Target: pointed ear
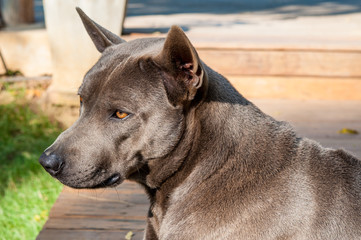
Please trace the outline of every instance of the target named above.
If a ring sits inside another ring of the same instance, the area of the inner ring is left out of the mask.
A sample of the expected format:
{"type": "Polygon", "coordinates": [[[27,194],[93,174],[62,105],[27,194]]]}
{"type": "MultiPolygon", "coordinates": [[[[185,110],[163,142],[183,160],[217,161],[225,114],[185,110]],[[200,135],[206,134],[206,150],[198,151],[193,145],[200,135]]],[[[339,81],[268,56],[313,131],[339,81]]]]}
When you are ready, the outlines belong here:
{"type": "Polygon", "coordinates": [[[204,83],[204,69],[196,51],[181,28],[177,26],[172,26],[167,36],[162,50],[155,60],[160,66],[162,70],[164,78],[164,84],[169,97],[175,106],[180,102],[193,100],[198,90],[204,83]]]}
{"type": "Polygon", "coordinates": [[[126,41],[122,39],[118,36],[109,31],[96,23],[92,20],[78,7],[76,7],[76,11],[77,11],[82,21],[85,28],[96,47],[99,52],[103,52],[107,47],[125,42],[126,41]]]}

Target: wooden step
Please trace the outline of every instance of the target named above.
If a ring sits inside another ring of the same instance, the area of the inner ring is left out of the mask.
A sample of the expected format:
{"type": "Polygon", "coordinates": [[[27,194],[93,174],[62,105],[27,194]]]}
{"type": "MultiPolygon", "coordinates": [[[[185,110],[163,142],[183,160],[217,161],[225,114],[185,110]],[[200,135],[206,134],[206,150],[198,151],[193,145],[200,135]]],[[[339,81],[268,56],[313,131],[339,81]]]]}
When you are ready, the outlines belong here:
{"type": "Polygon", "coordinates": [[[131,230],[133,234],[132,240],[139,240],[143,239],[147,211],[149,207],[149,201],[145,195],[144,190],[134,183],[126,181],[116,188],[92,190],[77,190],[66,187],[64,188],[50,212],[48,220],[36,239],[40,240],[51,239],[55,240],[59,239],[124,239],[131,230]]]}
{"type": "MultiPolygon", "coordinates": [[[[193,42],[203,61],[212,68],[229,79],[236,88],[247,97],[258,98],[314,99],[335,100],[361,100],[361,49],[357,46],[346,47],[339,45],[328,45],[323,48],[321,44],[316,44],[312,46],[285,43],[283,48],[281,44],[248,44],[241,41],[236,44],[234,38],[232,42],[222,41],[207,42],[197,40],[196,35],[193,42]]],[[[46,74],[52,74],[51,59],[45,29],[36,29],[36,30],[0,32],[0,43],[2,51],[9,68],[22,71],[26,75],[30,76],[46,74]]],[[[60,92],[50,92],[48,98],[52,103],[70,105],[77,105],[76,88],[70,86],[67,90],[57,88],[60,92]]],[[[123,37],[128,41],[140,37],[164,37],[166,34],[132,34],[123,37]]],[[[74,86],[80,86],[82,79],[74,79],[74,86]]],[[[0,73],[5,70],[0,65],[0,73]]]]}
{"type": "Polygon", "coordinates": [[[319,77],[308,77],[286,76],[255,76],[229,75],[227,78],[239,92],[247,98],[260,98],[265,99],[269,98],[282,99],[299,99],[336,100],[361,100],[361,78],[319,77]]]}
{"type": "Polygon", "coordinates": [[[361,78],[361,51],[356,50],[352,51],[333,50],[293,49],[235,49],[213,48],[198,48],[198,52],[203,61],[220,73],[226,75],[283,76],[312,77],[330,77],[361,78]]]}
{"type": "Polygon", "coordinates": [[[361,100],[361,50],[348,50],[326,49],[321,50],[309,49],[280,49],[266,48],[262,49],[222,48],[205,48],[199,47],[198,52],[202,60],[212,68],[229,79],[232,84],[243,94],[247,97],[260,98],[314,99],[333,100],[361,100]]]}

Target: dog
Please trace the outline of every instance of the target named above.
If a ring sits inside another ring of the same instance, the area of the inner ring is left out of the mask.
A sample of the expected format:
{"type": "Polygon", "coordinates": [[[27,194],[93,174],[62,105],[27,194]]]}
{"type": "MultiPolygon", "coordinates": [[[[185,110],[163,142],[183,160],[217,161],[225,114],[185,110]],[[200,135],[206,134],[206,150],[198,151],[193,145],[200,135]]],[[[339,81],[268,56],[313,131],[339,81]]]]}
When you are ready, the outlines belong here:
{"type": "Polygon", "coordinates": [[[80,117],[72,126],[62,133],[51,146],[44,151],[39,160],[44,169],[65,185],[75,188],[96,188],[116,186],[126,179],[134,181],[143,186],[150,200],[144,240],[219,239],[328,239],[361,239],[361,161],[344,151],[324,148],[312,140],[298,137],[291,126],[285,122],[277,121],[264,113],[234,89],[228,81],[201,61],[195,49],[180,27],[172,26],[165,38],[145,38],[127,42],[91,20],[81,9],[77,8],[84,25],[101,56],[99,60],[86,74],[78,92],[80,99],[80,117]]]}

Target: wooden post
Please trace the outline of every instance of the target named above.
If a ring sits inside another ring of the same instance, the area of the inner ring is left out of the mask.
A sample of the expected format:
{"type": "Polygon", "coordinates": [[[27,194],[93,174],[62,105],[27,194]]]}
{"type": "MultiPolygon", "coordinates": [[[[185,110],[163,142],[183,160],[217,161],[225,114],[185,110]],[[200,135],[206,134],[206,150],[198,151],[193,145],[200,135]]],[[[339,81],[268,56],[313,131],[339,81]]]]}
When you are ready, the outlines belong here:
{"type": "Polygon", "coordinates": [[[85,74],[96,62],[101,54],[97,51],[84,28],[79,16],[75,10],[76,6],[80,7],[95,21],[104,27],[117,34],[121,33],[122,29],[127,0],[43,0],[46,26],[49,38],[52,56],[53,70],[53,76],[51,85],[47,90],[45,97],[47,103],[78,106],[78,97],[75,91],[81,83],[85,74]]]}
{"type": "Polygon", "coordinates": [[[7,25],[13,25],[26,23],[30,23],[34,22],[34,17],[33,0],[4,0],[3,3],[2,12],[4,20],[7,25]]]}
{"type": "Polygon", "coordinates": [[[26,23],[30,23],[34,22],[34,1],[32,0],[20,0],[19,13],[20,17],[22,22],[26,23]]]}
{"type": "Polygon", "coordinates": [[[1,54],[1,49],[0,51],[0,58],[5,70],[5,74],[9,73],[8,72],[8,69],[4,58],[3,57],[2,52],[1,54]]]}
{"type": "Polygon", "coordinates": [[[5,25],[2,15],[2,8],[0,3],[0,28],[3,28],[5,25]]]}

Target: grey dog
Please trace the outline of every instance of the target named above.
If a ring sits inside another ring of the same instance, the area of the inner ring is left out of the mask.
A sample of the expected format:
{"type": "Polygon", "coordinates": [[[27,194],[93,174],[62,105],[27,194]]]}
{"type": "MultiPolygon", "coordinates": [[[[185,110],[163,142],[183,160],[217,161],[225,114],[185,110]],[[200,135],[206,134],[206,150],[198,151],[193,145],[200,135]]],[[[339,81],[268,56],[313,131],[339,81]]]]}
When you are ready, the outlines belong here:
{"type": "Polygon", "coordinates": [[[115,186],[127,178],[143,186],[150,200],[150,205],[144,239],[178,240],[205,239],[361,239],[361,161],[344,151],[324,148],[312,140],[298,137],[290,125],[276,120],[265,114],[236,91],[225,78],[211,69],[199,59],[196,51],[182,30],[175,25],[171,28],[166,38],[153,38],[139,39],[127,42],[94,22],[81,11],[77,9],[88,33],[102,56],[85,76],[78,93],[81,98],[80,117],[74,125],[62,133],[57,139],[42,155],[39,161],[48,172],[64,184],[74,188],[94,188],[115,186]]]}

